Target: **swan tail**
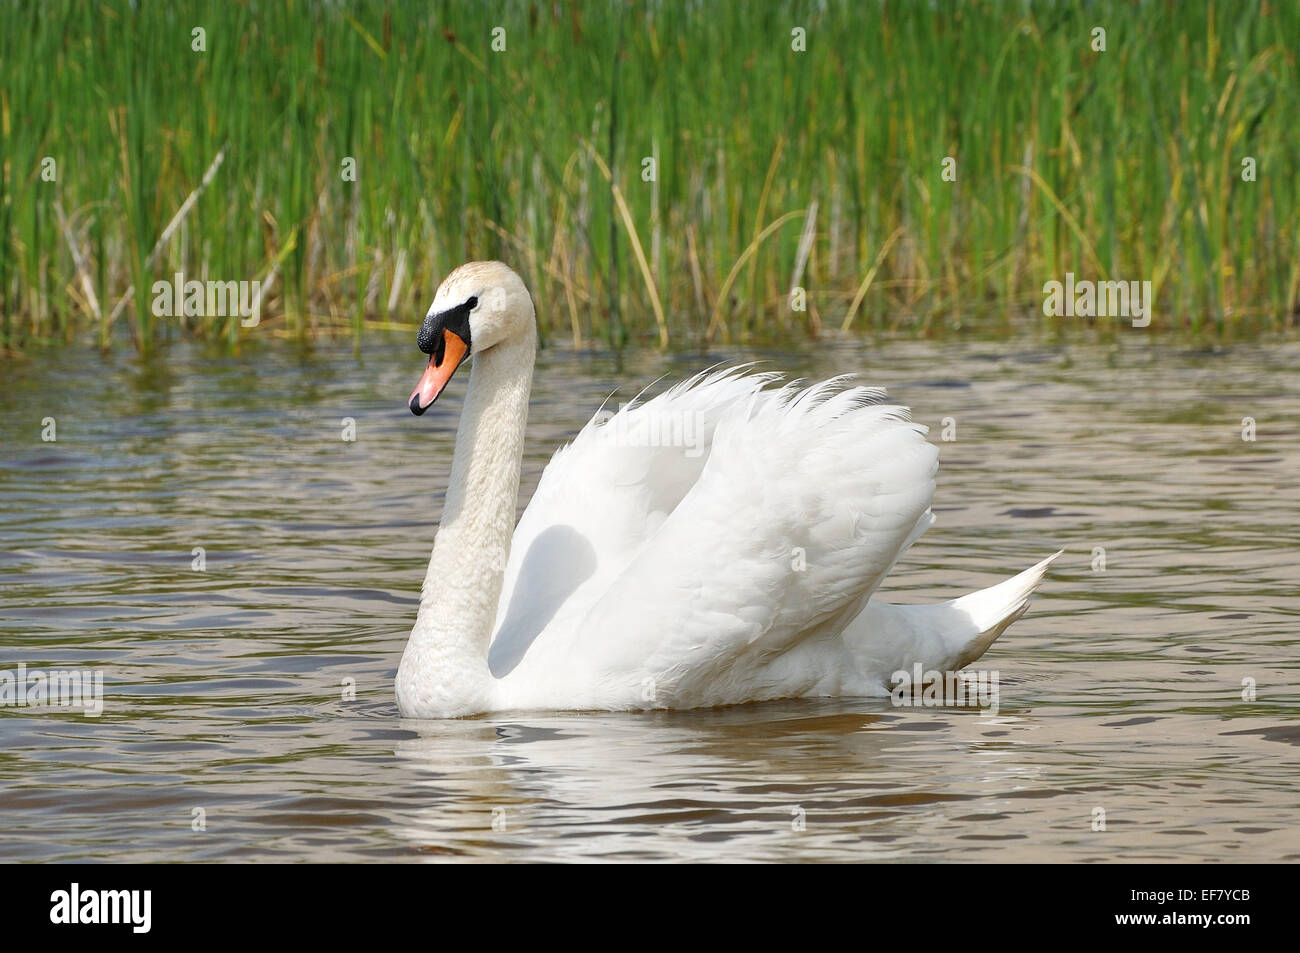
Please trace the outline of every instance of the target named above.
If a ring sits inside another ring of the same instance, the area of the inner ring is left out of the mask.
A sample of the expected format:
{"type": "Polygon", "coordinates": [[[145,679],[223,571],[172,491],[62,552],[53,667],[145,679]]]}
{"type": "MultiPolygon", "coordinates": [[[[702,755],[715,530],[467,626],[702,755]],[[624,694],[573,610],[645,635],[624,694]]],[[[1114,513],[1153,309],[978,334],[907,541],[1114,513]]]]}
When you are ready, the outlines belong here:
{"type": "Polygon", "coordinates": [[[1048,568],[1064,551],[1062,550],[1009,579],[991,587],[964,596],[945,604],[969,620],[965,633],[955,633],[965,640],[954,647],[959,651],[954,668],[959,669],[977,660],[1008,627],[1028,610],[1030,597],[1041,583],[1048,568]]]}
{"type": "Polygon", "coordinates": [[[925,669],[956,671],[979,659],[1000,635],[1027,610],[1030,597],[1043,580],[1047,569],[1062,553],[1058,552],[1015,576],[996,585],[947,602],[918,605],[896,605],[873,598],[842,633],[843,643],[855,660],[859,672],[870,681],[885,682],[891,672],[912,669],[918,662],[925,669]]]}

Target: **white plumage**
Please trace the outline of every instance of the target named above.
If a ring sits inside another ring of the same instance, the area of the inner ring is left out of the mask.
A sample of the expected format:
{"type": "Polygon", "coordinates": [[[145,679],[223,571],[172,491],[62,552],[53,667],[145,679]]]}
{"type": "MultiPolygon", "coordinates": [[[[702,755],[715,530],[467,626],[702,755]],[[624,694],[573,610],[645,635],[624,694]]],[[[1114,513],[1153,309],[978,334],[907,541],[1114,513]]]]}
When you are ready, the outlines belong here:
{"type": "MultiPolygon", "coordinates": [[[[693,708],[789,697],[887,695],[891,673],[920,663],[926,669],[955,669],[974,661],[1023,610],[1051,558],[997,587],[937,606],[893,606],[868,599],[904,551],[930,524],[938,452],[904,408],[886,403],[885,392],[840,378],[807,387],[777,385],[777,376],[736,368],[704,373],[647,401],[594,417],[570,444],[555,453],[513,535],[500,518],[500,500],[486,500],[472,481],[473,461],[493,450],[493,476],[501,469],[500,446],[522,445],[523,416],[518,398],[509,406],[467,393],[447,501],[416,626],[398,677],[398,700],[406,715],[437,717],[507,709],[598,709],[693,708]],[[492,602],[461,611],[466,587],[497,590],[492,602]],[[454,567],[473,570],[461,584],[443,588],[454,567]]],[[[532,373],[532,306],[515,274],[498,263],[463,266],[438,291],[430,316],[501,287],[526,315],[471,315],[472,392],[532,373]],[[515,346],[501,358],[478,341],[496,337],[515,346]]],[[[519,454],[513,450],[513,484],[517,489],[519,454]]],[[[498,480],[487,493],[503,496],[498,480]]]]}

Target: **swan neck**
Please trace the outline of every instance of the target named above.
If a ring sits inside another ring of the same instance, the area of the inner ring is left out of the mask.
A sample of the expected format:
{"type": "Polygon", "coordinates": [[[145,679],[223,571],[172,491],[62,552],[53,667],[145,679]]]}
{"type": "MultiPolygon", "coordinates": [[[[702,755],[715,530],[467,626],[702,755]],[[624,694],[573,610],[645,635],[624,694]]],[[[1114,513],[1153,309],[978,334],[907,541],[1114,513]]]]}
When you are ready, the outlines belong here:
{"type": "Polygon", "coordinates": [[[526,337],[493,346],[472,358],[470,377],[461,414],[443,512],[422,590],[419,613],[398,673],[398,702],[404,713],[417,717],[446,717],[484,710],[491,681],[487,657],[514,526],[535,349],[535,331],[530,327],[526,337]]]}

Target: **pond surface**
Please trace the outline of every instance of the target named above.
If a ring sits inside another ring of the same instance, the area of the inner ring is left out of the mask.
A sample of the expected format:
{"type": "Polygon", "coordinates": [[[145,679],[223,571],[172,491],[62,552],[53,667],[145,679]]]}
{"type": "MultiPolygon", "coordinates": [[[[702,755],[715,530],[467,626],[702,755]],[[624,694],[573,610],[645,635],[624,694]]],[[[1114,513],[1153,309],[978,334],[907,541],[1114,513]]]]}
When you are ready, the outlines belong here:
{"type": "Polygon", "coordinates": [[[360,362],[343,346],[310,356],[274,346],[232,358],[178,345],[151,366],[70,348],[0,364],[0,670],[82,668],[103,672],[103,713],[0,706],[0,860],[586,860],[1259,861],[1300,859],[1300,373],[1300,345],[1243,346],[1208,355],[1132,334],[1115,347],[993,343],[828,343],[794,354],[720,350],[704,356],[610,358],[548,349],[538,363],[521,500],[526,501],[547,458],[613,390],[624,400],[663,373],[675,379],[715,362],[759,357],[806,376],[858,371],[909,406],[942,448],[936,524],[894,571],[886,587],[893,601],[940,601],[995,582],[1065,547],[1032,607],[977,664],[1000,674],[1000,709],[892,707],[888,699],[807,701],[655,714],[512,714],[424,724],[399,718],[391,682],[412,621],[445,486],[465,374],[422,419],[405,409],[423,359],[406,338],[368,343],[360,362]]]}

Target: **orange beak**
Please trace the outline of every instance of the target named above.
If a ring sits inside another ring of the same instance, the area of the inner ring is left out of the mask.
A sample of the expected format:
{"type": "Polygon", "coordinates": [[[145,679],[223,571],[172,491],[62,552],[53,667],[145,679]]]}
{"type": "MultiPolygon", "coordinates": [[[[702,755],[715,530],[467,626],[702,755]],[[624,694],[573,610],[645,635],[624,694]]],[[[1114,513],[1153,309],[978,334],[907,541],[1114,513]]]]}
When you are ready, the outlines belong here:
{"type": "Polygon", "coordinates": [[[410,398],[409,407],[414,415],[422,415],[441,393],[468,352],[468,345],[454,332],[444,329],[444,347],[435,349],[422,376],[410,398]]]}

